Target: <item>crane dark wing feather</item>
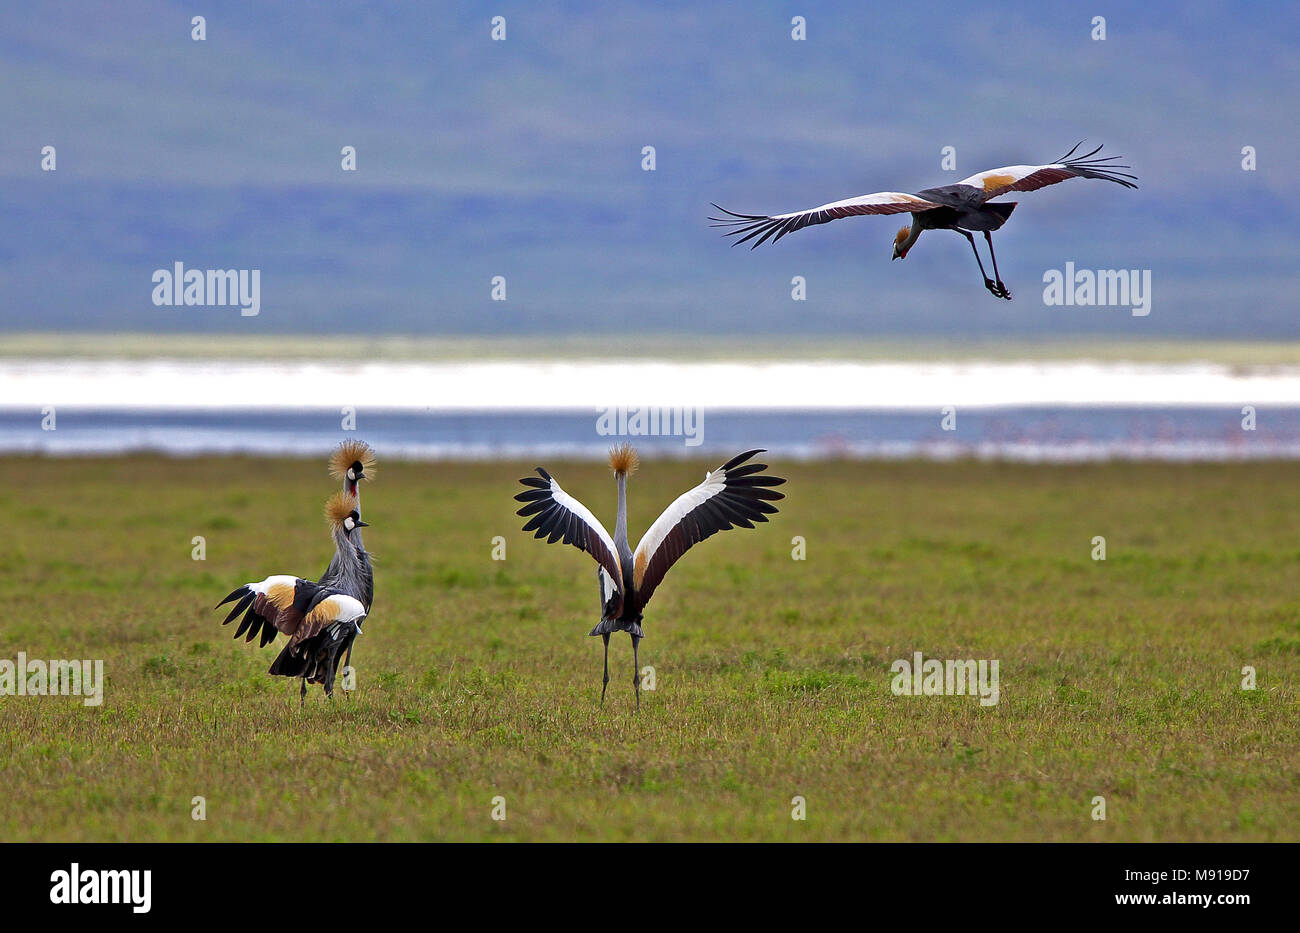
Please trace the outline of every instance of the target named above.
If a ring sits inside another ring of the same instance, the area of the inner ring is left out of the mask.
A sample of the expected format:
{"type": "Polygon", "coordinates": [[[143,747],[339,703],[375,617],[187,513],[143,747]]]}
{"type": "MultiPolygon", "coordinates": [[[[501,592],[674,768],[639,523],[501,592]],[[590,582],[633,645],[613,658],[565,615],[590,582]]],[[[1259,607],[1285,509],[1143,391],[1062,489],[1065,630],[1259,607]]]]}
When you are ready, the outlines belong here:
{"type": "Polygon", "coordinates": [[[526,477],[520,480],[526,489],[513,498],[526,504],[515,514],[529,519],[522,528],[526,532],[532,532],[535,538],[546,537],[548,543],[562,541],[590,554],[607,574],[617,593],[612,606],[607,602],[607,611],[613,618],[622,612],[623,578],[615,544],[603,526],[584,505],[564,491],[544,469],[537,467],[538,477],[526,477]]]}
{"type": "Polygon", "coordinates": [[[311,581],[286,575],[272,575],[264,580],[239,587],[224,599],[218,606],[235,600],[237,604],[222,623],[229,624],[242,611],[243,615],[233,637],[251,642],[260,636],[260,647],[273,641],[277,633],[293,634],[323,589],[311,581]]]}

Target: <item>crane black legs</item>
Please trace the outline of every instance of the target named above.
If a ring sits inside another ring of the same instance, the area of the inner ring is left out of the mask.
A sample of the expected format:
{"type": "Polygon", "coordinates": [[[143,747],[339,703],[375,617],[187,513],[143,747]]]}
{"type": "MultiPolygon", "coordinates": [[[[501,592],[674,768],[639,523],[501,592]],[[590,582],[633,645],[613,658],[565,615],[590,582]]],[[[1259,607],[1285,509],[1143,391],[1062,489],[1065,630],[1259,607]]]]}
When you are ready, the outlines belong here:
{"type": "Polygon", "coordinates": [[[307,691],[307,683],[305,675],[301,680],[300,699],[300,707],[305,706],[305,698],[307,691]]]}
{"type": "Polygon", "coordinates": [[[640,701],[639,670],[638,649],[640,638],[632,634],[631,639],[634,652],[634,666],[633,681],[636,698],[636,707],[639,711],[640,701]]]}
{"type": "Polygon", "coordinates": [[[996,259],[993,251],[991,237],[988,231],[983,231],[988,243],[995,271],[996,282],[988,278],[985,272],[971,233],[965,230],[954,227],[954,229],[966,238],[970,244],[975,255],[985,286],[994,296],[1008,300],[1012,299],[1009,291],[1000,279],[1000,275],[997,270],[996,259]]]}
{"type": "Polygon", "coordinates": [[[608,662],[609,634],[606,633],[601,636],[604,644],[604,670],[601,698],[602,707],[609,679],[608,662]]]}
{"type": "Polygon", "coordinates": [[[994,268],[996,285],[1004,299],[1011,300],[1011,296],[1007,288],[1000,278],[1000,274],[998,270],[990,232],[985,229],[984,234],[990,253],[992,263],[994,268]]]}
{"type": "MultiPolygon", "coordinates": [[[[640,686],[638,649],[640,638],[635,635],[631,636],[634,658],[634,668],[632,680],[636,697],[636,709],[640,709],[640,686]]],[[[604,646],[604,666],[601,699],[601,705],[603,705],[608,684],[610,680],[608,662],[608,653],[610,636],[607,632],[601,635],[604,646]]]]}

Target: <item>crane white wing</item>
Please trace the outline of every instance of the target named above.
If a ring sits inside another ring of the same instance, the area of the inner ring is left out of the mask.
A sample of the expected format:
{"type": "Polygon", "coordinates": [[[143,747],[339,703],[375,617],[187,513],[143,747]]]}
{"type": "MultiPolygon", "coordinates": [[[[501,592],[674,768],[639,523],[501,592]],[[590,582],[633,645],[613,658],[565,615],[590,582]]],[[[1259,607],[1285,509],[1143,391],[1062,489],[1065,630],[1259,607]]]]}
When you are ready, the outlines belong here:
{"type": "Polygon", "coordinates": [[[1082,156],[1071,158],[1077,146],[1055,163],[1035,166],[1017,165],[993,169],[973,175],[957,183],[974,188],[981,192],[984,201],[1009,192],[1032,191],[1073,178],[1091,178],[1111,181],[1133,189],[1137,187],[1131,180],[1137,176],[1117,170],[1130,167],[1113,163],[1119,156],[1095,157],[1101,146],[1082,156]]]}
{"type": "Polygon", "coordinates": [[[306,614],[291,638],[291,644],[300,644],[335,623],[355,623],[359,625],[366,615],[366,609],[358,599],[349,595],[335,592],[317,599],[314,605],[306,614]]]}
{"type": "Polygon", "coordinates": [[[360,622],[367,613],[360,601],[333,588],[289,575],[272,575],[261,581],[244,585],[231,592],[217,607],[233,601],[235,605],[222,624],[229,624],[240,612],[244,614],[234,636],[250,642],[261,635],[260,647],[270,643],[278,632],[291,636],[292,643],[297,644],[334,622],[360,622]]]}
{"type": "Polygon", "coordinates": [[[787,234],[811,225],[821,224],[851,216],[904,213],[930,210],[941,205],[910,194],[898,192],[877,192],[826,204],[807,210],[777,215],[749,215],[732,212],[716,204],[711,205],[728,216],[709,218],[715,226],[732,228],[724,236],[741,236],[732,244],[737,245],[758,237],[751,250],[774,236],[774,242],[787,234]]]}
{"type": "Polygon", "coordinates": [[[634,553],[634,585],[638,602],[644,607],[667,571],[690,547],[720,531],[736,527],[753,528],[753,522],[767,522],[767,516],[778,511],[770,502],[783,499],[784,495],[769,488],[785,483],[785,479],[762,473],[768,465],[760,463],[741,465],[763,450],[751,450],[736,456],[717,470],[707,474],[703,482],[677,498],[651,526],[639,543],[634,553]]]}

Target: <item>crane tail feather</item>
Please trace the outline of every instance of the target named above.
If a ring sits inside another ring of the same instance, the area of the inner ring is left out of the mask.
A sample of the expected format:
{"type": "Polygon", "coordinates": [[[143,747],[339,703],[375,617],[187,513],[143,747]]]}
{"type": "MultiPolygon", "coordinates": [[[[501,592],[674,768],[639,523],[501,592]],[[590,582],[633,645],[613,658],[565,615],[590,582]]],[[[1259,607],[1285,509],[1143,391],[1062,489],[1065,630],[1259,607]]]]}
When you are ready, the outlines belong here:
{"type": "Polygon", "coordinates": [[[589,636],[607,635],[624,630],[634,637],[639,638],[644,637],[641,627],[637,622],[627,620],[611,619],[603,620],[589,632],[589,636]]]}

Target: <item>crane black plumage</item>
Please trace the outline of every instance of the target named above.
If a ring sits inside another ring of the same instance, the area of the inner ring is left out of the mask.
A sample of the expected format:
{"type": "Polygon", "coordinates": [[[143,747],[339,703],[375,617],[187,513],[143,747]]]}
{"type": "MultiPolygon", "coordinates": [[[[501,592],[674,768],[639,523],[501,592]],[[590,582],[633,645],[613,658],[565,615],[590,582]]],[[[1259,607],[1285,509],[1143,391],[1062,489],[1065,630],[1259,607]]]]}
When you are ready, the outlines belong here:
{"type": "MultiPolygon", "coordinates": [[[[361,512],[360,483],[362,479],[374,479],[376,458],[370,445],[358,439],[341,442],[332,452],[328,461],[329,472],[334,478],[342,480],[344,496],[353,497],[359,521],[361,512]]],[[[360,600],[369,614],[373,603],[374,583],[370,558],[364,547],[359,528],[352,536],[360,568],[358,573],[350,573],[340,565],[345,556],[337,549],[320,582],[343,587],[346,592],[360,600]]],[[[345,669],[351,666],[351,655],[356,633],[351,633],[343,647],[345,669]]],[[[350,553],[346,560],[353,560],[350,553]]]]}
{"type": "Polygon", "coordinates": [[[367,612],[362,602],[348,590],[356,588],[359,560],[347,555],[357,549],[351,538],[368,525],[361,520],[352,498],[338,492],[326,503],[326,514],[339,557],[340,574],[348,579],[348,587],[340,586],[337,581],[315,581],[281,573],[238,587],[217,605],[236,603],[222,624],[228,624],[243,614],[234,636],[250,642],[260,637],[261,648],[273,642],[278,632],[289,636],[288,643],[268,669],[271,675],[302,678],[300,700],[304,701],[308,682],[322,685],[327,696],[332,696],[341,648],[359,634],[367,612]]]}
{"type": "Polygon", "coordinates": [[[626,481],[639,464],[636,452],[626,444],[611,450],[609,461],[616,477],[618,496],[616,527],[613,537],[583,504],[564,491],[546,469],[536,467],[537,476],[519,480],[527,489],[514,497],[525,504],[516,514],[529,518],[522,529],[550,542],[562,541],[590,554],[596,560],[601,620],[588,634],[602,637],[604,645],[604,668],[601,698],[602,705],[609,680],[608,654],[610,634],[621,631],[629,633],[634,653],[633,683],[639,708],[639,642],[644,637],[641,625],[644,608],[669,568],[693,545],[719,532],[735,527],[754,528],[753,522],[765,522],[779,510],[772,503],[785,497],[771,488],[783,484],[785,479],[765,473],[766,463],[746,463],[762,449],[744,451],[708,474],[702,483],[678,497],[653,523],[633,552],[627,538],[626,481]]]}

